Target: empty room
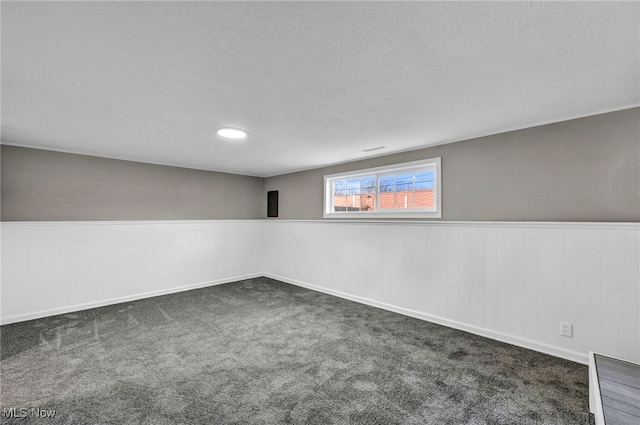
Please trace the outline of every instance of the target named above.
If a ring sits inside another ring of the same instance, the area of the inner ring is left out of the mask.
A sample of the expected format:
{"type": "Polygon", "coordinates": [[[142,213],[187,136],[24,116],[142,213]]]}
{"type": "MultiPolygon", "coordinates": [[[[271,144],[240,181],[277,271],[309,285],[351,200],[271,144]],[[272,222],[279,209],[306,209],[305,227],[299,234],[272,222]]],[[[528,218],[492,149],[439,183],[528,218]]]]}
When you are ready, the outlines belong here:
{"type": "Polygon", "coordinates": [[[1,1],[1,149],[0,424],[254,424],[613,425],[640,422],[640,2],[373,2],[222,1],[58,2],[1,1]]]}

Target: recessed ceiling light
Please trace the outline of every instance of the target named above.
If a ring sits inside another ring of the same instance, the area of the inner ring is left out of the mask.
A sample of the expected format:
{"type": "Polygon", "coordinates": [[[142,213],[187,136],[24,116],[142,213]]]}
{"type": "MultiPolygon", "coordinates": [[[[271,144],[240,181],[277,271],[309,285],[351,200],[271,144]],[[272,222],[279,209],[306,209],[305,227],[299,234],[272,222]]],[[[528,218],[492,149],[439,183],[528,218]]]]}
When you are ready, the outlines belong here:
{"type": "Polygon", "coordinates": [[[226,138],[235,139],[242,139],[246,137],[247,133],[244,131],[239,129],[229,128],[221,128],[216,132],[221,136],[226,138]]]}

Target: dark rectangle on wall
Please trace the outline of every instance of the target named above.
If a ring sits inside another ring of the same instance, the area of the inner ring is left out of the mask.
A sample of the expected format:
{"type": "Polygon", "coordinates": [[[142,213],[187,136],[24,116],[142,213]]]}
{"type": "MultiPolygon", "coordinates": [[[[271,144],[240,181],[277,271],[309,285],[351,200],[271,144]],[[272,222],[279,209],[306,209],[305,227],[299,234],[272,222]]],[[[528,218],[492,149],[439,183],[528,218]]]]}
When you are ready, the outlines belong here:
{"type": "Polygon", "coordinates": [[[278,191],[269,191],[268,194],[267,199],[268,197],[267,206],[267,217],[278,217],[278,191]]]}

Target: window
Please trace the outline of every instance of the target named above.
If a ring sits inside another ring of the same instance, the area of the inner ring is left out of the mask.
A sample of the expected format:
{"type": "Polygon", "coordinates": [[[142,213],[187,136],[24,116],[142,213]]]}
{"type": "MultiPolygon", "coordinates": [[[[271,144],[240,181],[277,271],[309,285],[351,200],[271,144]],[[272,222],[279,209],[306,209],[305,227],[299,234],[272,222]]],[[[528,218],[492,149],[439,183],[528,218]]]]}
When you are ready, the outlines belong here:
{"type": "Polygon", "coordinates": [[[405,218],[409,217],[422,218],[441,218],[441,188],[440,157],[424,160],[325,176],[324,181],[325,200],[324,205],[324,217],[330,218],[361,217],[379,218],[384,217],[405,218]]]}

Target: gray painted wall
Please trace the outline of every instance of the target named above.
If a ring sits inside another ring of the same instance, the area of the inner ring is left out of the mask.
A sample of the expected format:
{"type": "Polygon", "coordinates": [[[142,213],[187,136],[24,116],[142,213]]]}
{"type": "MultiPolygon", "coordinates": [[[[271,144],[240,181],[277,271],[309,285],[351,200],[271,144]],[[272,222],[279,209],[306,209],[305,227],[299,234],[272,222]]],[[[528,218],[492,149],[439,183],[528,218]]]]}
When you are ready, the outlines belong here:
{"type": "Polygon", "coordinates": [[[442,157],[443,191],[443,220],[514,221],[640,221],[640,107],[627,110],[567,121],[445,145],[323,168],[273,177],[266,179],[265,190],[279,190],[280,219],[322,219],[323,199],[323,175],[433,157],[442,157]]]}
{"type": "Polygon", "coordinates": [[[443,188],[443,220],[532,221],[640,221],[640,108],[626,110],[480,138],[462,142],[263,179],[259,178],[32,149],[3,145],[1,149],[1,217],[3,221],[188,219],[250,219],[266,217],[266,190],[279,190],[280,219],[322,219],[323,175],[328,174],[433,157],[442,156],[443,188]]]}
{"type": "Polygon", "coordinates": [[[2,145],[1,150],[1,221],[146,220],[153,219],[180,220],[203,219],[249,219],[262,218],[266,213],[266,197],[264,189],[264,179],[260,178],[102,158],[2,145]]]}

